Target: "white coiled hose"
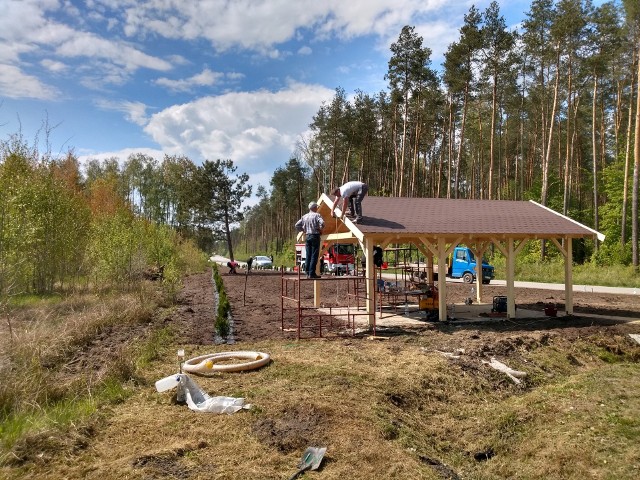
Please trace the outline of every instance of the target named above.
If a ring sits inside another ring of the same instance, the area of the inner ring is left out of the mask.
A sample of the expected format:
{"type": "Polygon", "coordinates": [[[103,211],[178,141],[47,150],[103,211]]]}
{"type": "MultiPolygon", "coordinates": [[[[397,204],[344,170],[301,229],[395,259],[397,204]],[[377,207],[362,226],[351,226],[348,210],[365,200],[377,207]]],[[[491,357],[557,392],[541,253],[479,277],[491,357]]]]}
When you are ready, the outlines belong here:
{"type": "Polygon", "coordinates": [[[219,372],[236,372],[256,369],[267,365],[271,360],[270,355],[264,352],[246,351],[236,351],[232,352],[225,352],[201,355],[185,361],[182,367],[183,371],[203,375],[210,375],[219,372]],[[233,359],[250,360],[244,362],[231,364],[227,363],[220,365],[217,362],[233,359]]]}

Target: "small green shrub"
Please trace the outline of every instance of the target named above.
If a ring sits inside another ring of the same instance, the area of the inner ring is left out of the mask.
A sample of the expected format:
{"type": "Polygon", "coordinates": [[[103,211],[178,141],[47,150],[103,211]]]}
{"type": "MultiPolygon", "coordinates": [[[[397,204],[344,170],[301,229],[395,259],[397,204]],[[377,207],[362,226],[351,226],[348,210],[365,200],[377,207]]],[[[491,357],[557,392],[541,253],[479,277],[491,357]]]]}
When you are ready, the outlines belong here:
{"type": "Polygon", "coordinates": [[[230,309],[230,304],[227,297],[226,293],[223,288],[219,293],[218,299],[217,318],[216,316],[215,326],[216,332],[220,337],[225,338],[229,335],[230,331],[229,315],[230,309]]]}
{"type": "Polygon", "coordinates": [[[215,328],[217,335],[224,339],[224,338],[229,337],[228,336],[230,332],[230,325],[228,319],[224,318],[218,317],[215,323],[215,328]]]}
{"type": "Polygon", "coordinates": [[[216,290],[218,294],[218,301],[216,318],[214,324],[217,335],[225,339],[230,333],[231,328],[229,320],[230,308],[230,304],[224,288],[223,280],[215,263],[212,268],[212,272],[213,280],[216,286],[216,290]]]}

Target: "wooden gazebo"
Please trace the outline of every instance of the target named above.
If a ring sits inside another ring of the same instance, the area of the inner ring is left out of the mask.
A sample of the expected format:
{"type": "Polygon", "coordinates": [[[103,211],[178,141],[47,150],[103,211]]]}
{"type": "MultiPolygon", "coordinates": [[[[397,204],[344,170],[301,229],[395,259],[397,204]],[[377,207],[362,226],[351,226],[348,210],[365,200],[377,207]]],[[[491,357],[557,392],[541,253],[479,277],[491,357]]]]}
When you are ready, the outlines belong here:
{"type": "MultiPolygon", "coordinates": [[[[375,312],[373,291],[375,287],[373,259],[373,248],[377,245],[383,248],[392,243],[413,244],[424,254],[428,265],[438,264],[438,272],[446,272],[446,259],[456,245],[463,243],[468,246],[479,261],[492,243],[506,258],[507,317],[515,318],[514,276],[516,256],[527,241],[545,239],[554,243],[565,258],[565,308],[568,315],[573,314],[572,239],[590,237],[603,241],[605,236],[590,228],[533,201],[481,200],[428,198],[388,197],[366,196],[363,202],[363,220],[356,225],[336,207],[337,218],[331,218],[332,199],[323,193],[318,202],[318,212],[323,216],[325,223],[322,240],[326,242],[359,243],[366,258],[367,298],[367,313],[375,312]]],[[[446,321],[446,275],[438,275],[439,307],[439,320],[446,321]]],[[[478,303],[482,298],[482,274],[476,275],[478,303]]],[[[321,293],[319,282],[315,282],[315,304],[319,306],[321,293]]]]}

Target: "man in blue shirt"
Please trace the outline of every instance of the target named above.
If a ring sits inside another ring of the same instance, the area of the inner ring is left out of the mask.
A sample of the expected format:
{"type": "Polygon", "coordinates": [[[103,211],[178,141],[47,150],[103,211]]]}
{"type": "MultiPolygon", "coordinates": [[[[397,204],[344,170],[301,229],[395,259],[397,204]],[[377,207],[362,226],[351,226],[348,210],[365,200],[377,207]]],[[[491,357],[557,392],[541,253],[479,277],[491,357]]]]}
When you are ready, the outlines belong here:
{"type": "Polygon", "coordinates": [[[305,270],[307,278],[321,278],[315,272],[318,261],[320,246],[320,237],[321,233],[324,228],[324,221],[321,215],[317,212],[318,206],[316,202],[312,202],[308,204],[309,212],[302,217],[295,225],[296,230],[304,233],[306,238],[305,245],[306,251],[305,266],[305,270]]]}

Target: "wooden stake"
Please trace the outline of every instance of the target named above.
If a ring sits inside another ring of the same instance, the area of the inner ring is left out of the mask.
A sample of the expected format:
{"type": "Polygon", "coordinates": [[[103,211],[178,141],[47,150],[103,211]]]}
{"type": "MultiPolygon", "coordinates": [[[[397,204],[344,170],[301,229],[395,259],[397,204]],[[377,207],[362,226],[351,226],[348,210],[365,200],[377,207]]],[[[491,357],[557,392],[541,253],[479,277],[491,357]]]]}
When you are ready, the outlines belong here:
{"type": "Polygon", "coordinates": [[[243,296],[243,306],[246,306],[246,292],[247,288],[248,274],[249,273],[248,266],[245,275],[245,282],[243,296]]]}

